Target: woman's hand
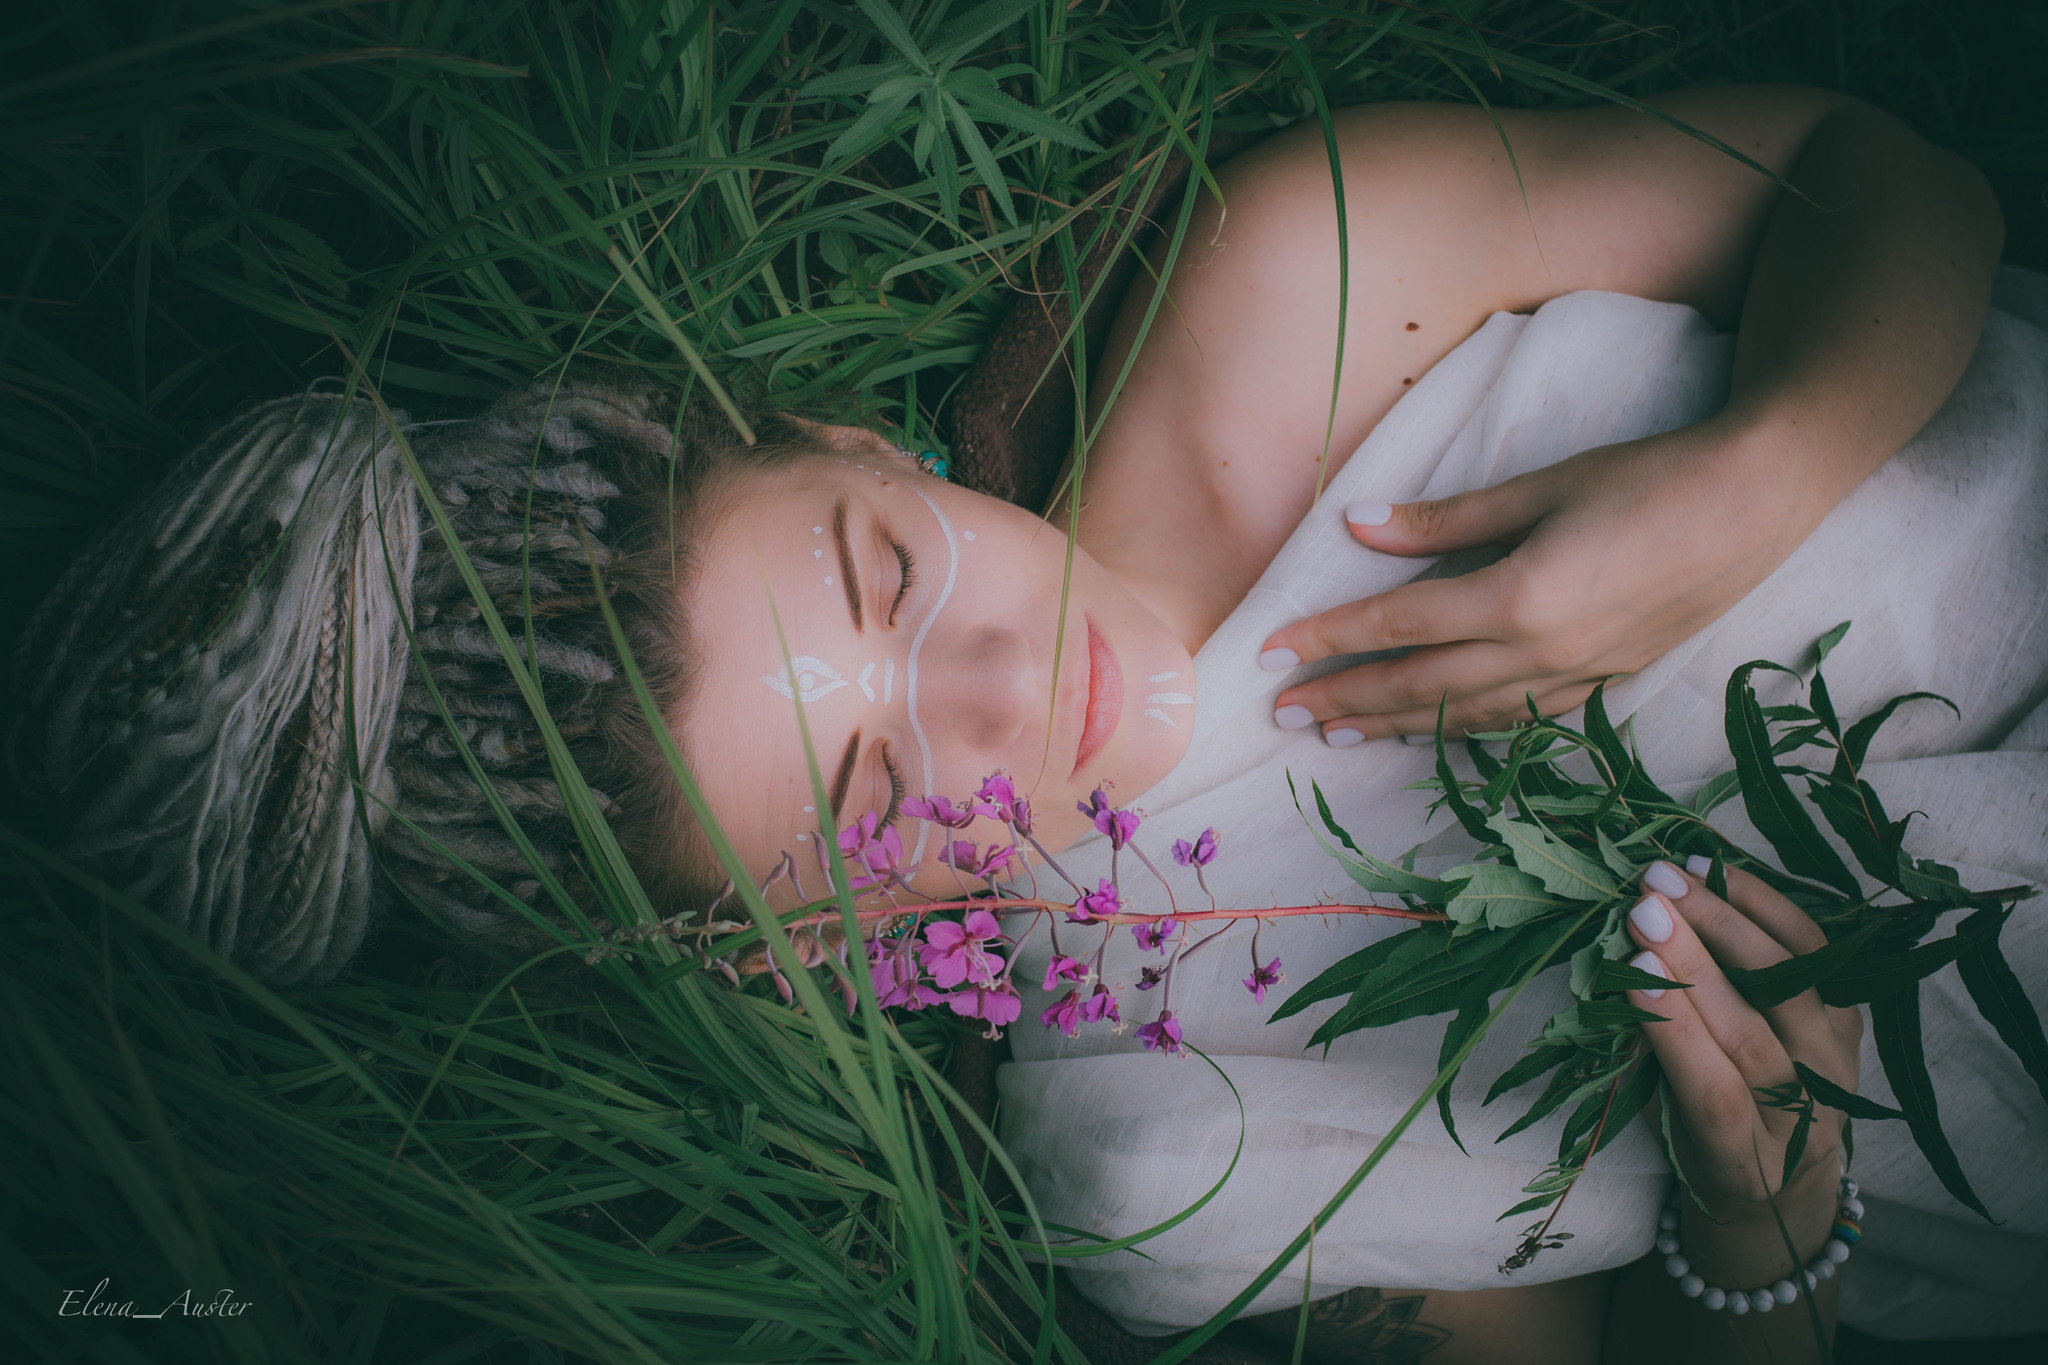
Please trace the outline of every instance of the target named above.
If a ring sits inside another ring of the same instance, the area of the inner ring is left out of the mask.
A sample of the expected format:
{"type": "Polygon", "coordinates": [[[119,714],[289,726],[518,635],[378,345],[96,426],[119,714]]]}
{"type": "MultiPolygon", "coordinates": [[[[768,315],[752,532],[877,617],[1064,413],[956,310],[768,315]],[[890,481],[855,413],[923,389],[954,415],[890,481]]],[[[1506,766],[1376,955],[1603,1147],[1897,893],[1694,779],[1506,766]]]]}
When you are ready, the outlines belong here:
{"type": "Polygon", "coordinates": [[[1591,450],[1484,490],[1396,507],[1351,507],[1345,514],[1356,539],[1375,550],[1413,557],[1490,544],[1514,544],[1508,557],[1468,575],[1412,583],[1305,619],[1274,634],[1263,648],[1292,651],[1273,660],[1288,667],[1334,655],[1410,647],[1404,658],[1355,667],[1290,688],[1276,699],[1301,724],[1320,722],[1330,742],[1434,732],[1440,698],[1450,734],[1501,728],[1525,715],[1529,695],[1546,715],[1569,711],[1604,678],[1636,671],[1720,616],[1771,573],[1817,525],[1829,505],[1796,486],[1797,466],[1764,437],[1710,422],[1668,434],[1591,450]]]}
{"type": "Polygon", "coordinates": [[[1750,1289],[1788,1275],[1787,1258],[1772,1201],[1792,1236],[1802,1263],[1818,1252],[1834,1214],[1842,1118],[1840,1112],[1818,1106],[1790,1180],[1783,1180],[1785,1156],[1798,1116],[1763,1101],[1762,1092],[1799,1081],[1795,1061],[1853,1092],[1857,1086],[1862,1022],[1858,1010],[1826,1006],[1813,988],[1761,1012],[1742,998],[1723,973],[1723,967],[1755,970],[1825,946],[1825,935],[1803,911],[1753,876],[1728,871],[1729,901],[1708,892],[1700,877],[1658,862],[1643,877],[1648,895],[1629,913],[1629,933],[1643,949],[1632,964],[1691,988],[1629,992],[1629,1001],[1664,1018],[1644,1030],[1676,1098],[1674,1144],[1688,1180],[1719,1222],[1710,1221],[1690,1207],[1682,1238],[1687,1256],[1709,1284],[1750,1289]]]}

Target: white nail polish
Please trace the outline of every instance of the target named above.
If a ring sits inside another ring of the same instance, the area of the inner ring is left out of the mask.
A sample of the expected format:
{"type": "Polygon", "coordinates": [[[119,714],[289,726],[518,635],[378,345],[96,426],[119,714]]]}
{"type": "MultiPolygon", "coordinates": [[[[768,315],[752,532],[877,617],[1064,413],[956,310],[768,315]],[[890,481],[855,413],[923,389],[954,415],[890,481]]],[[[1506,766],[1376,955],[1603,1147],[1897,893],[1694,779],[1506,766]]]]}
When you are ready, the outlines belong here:
{"type": "Polygon", "coordinates": [[[1674,929],[1670,915],[1661,900],[1653,896],[1642,899],[1629,913],[1630,922],[1644,938],[1653,943],[1662,943],[1669,939],[1674,929]]]}
{"type": "MultiPolygon", "coordinates": [[[[1670,979],[1670,973],[1655,953],[1644,951],[1629,961],[1629,965],[1637,969],[1661,978],[1670,979]]],[[[1640,992],[1645,998],[1654,999],[1659,998],[1666,992],[1661,988],[1645,989],[1640,992]]]]}
{"type": "Polygon", "coordinates": [[[1259,665],[1267,671],[1287,671],[1298,667],[1302,661],[1295,650],[1284,647],[1275,647],[1263,651],[1259,657],[1259,665]]]}
{"type": "Polygon", "coordinates": [[[1692,855],[1687,859],[1686,870],[1692,875],[1703,880],[1707,877],[1711,869],[1712,859],[1702,855],[1692,855]]]}
{"type": "Polygon", "coordinates": [[[1326,743],[1333,748],[1343,748],[1355,745],[1363,741],[1364,737],[1361,731],[1349,728],[1339,728],[1323,732],[1326,743]]]}
{"type": "Polygon", "coordinates": [[[1660,861],[1651,864],[1644,874],[1643,881],[1650,889],[1674,900],[1684,897],[1690,889],[1690,885],[1676,869],[1668,863],[1660,861]]]}
{"type": "Polygon", "coordinates": [[[1274,713],[1274,721],[1280,728],[1288,730],[1299,730],[1311,724],[1314,719],[1313,713],[1305,706],[1290,704],[1276,709],[1274,713]]]}
{"type": "Polygon", "coordinates": [[[1346,521],[1351,524],[1372,527],[1384,525],[1391,519],[1393,509],[1389,504],[1378,502],[1356,502],[1347,506],[1345,513],[1346,521]]]}

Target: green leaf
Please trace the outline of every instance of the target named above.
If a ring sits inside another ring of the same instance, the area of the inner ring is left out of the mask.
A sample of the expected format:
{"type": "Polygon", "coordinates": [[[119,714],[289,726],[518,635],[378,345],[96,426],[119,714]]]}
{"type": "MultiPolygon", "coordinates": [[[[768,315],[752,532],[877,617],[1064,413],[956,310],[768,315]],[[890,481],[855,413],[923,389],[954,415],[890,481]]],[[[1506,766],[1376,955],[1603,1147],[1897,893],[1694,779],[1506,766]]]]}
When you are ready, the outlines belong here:
{"type": "Polygon", "coordinates": [[[1435,951],[1450,935],[1441,926],[1422,924],[1413,929],[1394,933],[1331,965],[1309,983],[1289,993],[1288,997],[1269,1018],[1270,1023],[1289,1017],[1322,1000],[1351,993],[1376,974],[1435,951]]]}
{"type": "Polygon", "coordinates": [[[1540,880],[1513,867],[1496,863],[1465,864],[1444,874],[1445,884],[1462,877],[1465,883],[1450,900],[1445,910],[1458,923],[1483,923],[1491,929],[1511,928],[1548,912],[1566,907],[1566,902],[1548,894],[1540,880]]]}
{"type": "Polygon", "coordinates": [[[1880,883],[1894,882],[1900,858],[1897,836],[1903,832],[1890,824],[1873,788],[1859,779],[1852,783],[1837,779],[1808,778],[1809,799],[1838,836],[1842,839],[1865,872],[1880,883]]]}
{"type": "Polygon", "coordinates": [[[1026,136],[1038,137],[1091,154],[1100,154],[1102,149],[1095,141],[1013,98],[995,86],[991,77],[987,84],[967,83],[952,88],[952,93],[984,120],[1000,124],[1026,136]]]}
{"type": "Polygon", "coordinates": [[[1761,969],[1724,968],[1724,975],[1752,1006],[1761,1009],[1783,1003],[1804,991],[1831,979],[1835,973],[1851,962],[1873,934],[1876,925],[1865,926],[1812,952],[1795,956],[1761,969]]]}
{"type": "Polygon", "coordinates": [[[1536,1047],[1496,1079],[1483,1100],[1483,1105],[1489,1105],[1500,1096],[1532,1081],[1545,1072],[1557,1066],[1578,1050],[1572,1045],[1544,1044],[1536,1047]]]}
{"type": "Polygon", "coordinates": [[[1962,885],[1958,874],[1951,868],[1933,860],[1915,860],[1901,853],[1897,861],[1894,882],[1899,888],[1917,899],[1933,902],[1946,908],[1966,904],[1970,893],[1962,885]]]}
{"type": "MultiPolygon", "coordinates": [[[[1543,955],[1551,936],[1533,927],[1489,933],[1454,942],[1447,933],[1433,934],[1423,941],[1436,945],[1434,951],[1393,964],[1360,984],[1350,1001],[1317,1030],[1310,1044],[1325,1044],[1346,1033],[1462,1007],[1475,992],[1485,997],[1503,986],[1529,962],[1543,955]]],[[[1398,937],[1417,937],[1412,930],[1398,937]]]]}
{"type": "Polygon", "coordinates": [[[1485,822],[1512,851],[1517,866],[1538,878],[1547,890],[1556,895],[1582,901],[1602,901],[1617,894],[1604,868],[1586,855],[1554,838],[1545,829],[1513,819],[1505,811],[1495,813],[1485,822]]]}
{"type": "Polygon", "coordinates": [[[1907,1116],[1900,1110],[1889,1107],[1844,1089],[1804,1064],[1795,1061],[1795,1069],[1806,1090],[1818,1103],[1845,1113],[1851,1117],[1875,1120],[1903,1119],[1907,1116]]]}
{"type": "Polygon", "coordinates": [[[1461,825],[1470,836],[1484,844],[1494,842],[1481,812],[1465,797],[1462,785],[1448,762],[1444,733],[1444,725],[1448,694],[1440,701],[1435,740],[1436,757],[1435,768],[1447,806],[1461,825]]]}
{"type": "Polygon", "coordinates": [[[1740,790],[1740,775],[1732,770],[1711,778],[1692,799],[1691,808],[1695,813],[1703,817],[1709,814],[1740,790]]]}
{"type": "Polygon", "coordinates": [[[1638,874],[1642,866],[1627,856],[1602,827],[1595,826],[1595,831],[1602,860],[1610,872],[1624,884],[1632,882],[1638,874]]]}
{"type": "MultiPolygon", "coordinates": [[[[1462,1006],[1445,1031],[1439,1054],[1439,1071],[1443,1070],[1458,1053],[1465,1041],[1487,1017],[1490,1007],[1487,995],[1482,991],[1462,1006]]],[[[1456,1130],[1450,1103],[1451,1091],[1459,1071],[1453,1070],[1450,1077],[1437,1091],[1437,1101],[1440,1117],[1447,1133],[1460,1150],[1468,1155],[1456,1130]]]]}
{"type": "Polygon", "coordinates": [[[1996,934],[1965,949],[1957,958],[1959,973],[1982,1017],[1991,1024],[2008,1047],[2015,1054],[2044,1097],[2048,1100],[2048,1038],[2044,1038],[2043,1026],[2021,984],[2001,952],[1996,934]]]}
{"type": "Polygon", "coordinates": [[[920,71],[928,75],[933,74],[933,67],[920,49],[913,35],[896,9],[884,0],[854,0],[860,9],[876,27],[883,37],[920,71]]]}
{"type": "Polygon", "coordinates": [[[1726,691],[1726,732],[1750,820],[1773,846],[1788,873],[1827,883],[1853,898],[1860,892],[1853,876],[1821,835],[1771,758],[1771,738],[1750,679],[1759,667],[1790,673],[1778,664],[1760,660],[1745,664],[1732,673],[1726,691]]]}
{"type": "Polygon", "coordinates": [[[1915,700],[1929,700],[1938,701],[1947,706],[1960,718],[1960,709],[1948,698],[1929,692],[1915,692],[1895,697],[1878,711],[1857,721],[1845,735],[1843,748],[1849,762],[1856,768],[1862,768],[1868,747],[1878,731],[1902,705],[1915,700]]]}
{"type": "Polygon", "coordinates": [[[1918,983],[1984,940],[1996,940],[2006,912],[1986,909],[1970,914],[1950,936],[1905,951],[1874,954],[1856,961],[1819,983],[1823,1000],[1830,1005],[1843,1006],[1875,1001],[1884,997],[1916,990],[1918,983]]]}
{"type": "Polygon", "coordinates": [[[979,129],[962,104],[950,95],[942,93],[940,97],[951,119],[955,135],[962,145],[984,188],[994,199],[998,208],[1012,226],[1018,224],[1014,204],[1004,177],[979,129]]]}
{"type": "Polygon", "coordinates": [[[1670,981],[1616,959],[1603,959],[1594,979],[1592,989],[1598,991],[1646,990],[1653,989],[1691,989],[1691,983],[1670,981]]]}
{"type": "MultiPolygon", "coordinates": [[[[1359,848],[1347,831],[1337,824],[1319,785],[1312,783],[1312,793],[1323,825],[1357,858],[1355,862],[1336,853],[1310,825],[1311,832],[1321,847],[1332,855],[1351,879],[1373,894],[1393,894],[1416,898],[1433,905],[1442,905],[1446,889],[1439,879],[1423,877],[1390,864],[1359,848]]],[[[1307,821],[1306,812],[1302,812],[1290,773],[1287,780],[1298,812],[1307,821]]]]}
{"type": "Polygon", "coordinates": [[[1578,1004],[1580,1022],[1588,1027],[1604,1029],[1633,1024],[1652,1024],[1664,1022],[1663,1017],[1639,1007],[1624,999],[1584,1000],[1578,1004]]]}
{"type": "Polygon", "coordinates": [[[1828,656],[1850,630],[1852,622],[1845,620],[1824,634],[1816,643],[1817,657],[1816,666],[1824,662],[1828,656]]]}
{"type": "Polygon", "coordinates": [[[1967,1180],[1941,1126],[1937,1100],[1925,1059],[1917,985],[1870,1002],[1873,1038],[1885,1073],[1918,1145],[1949,1194],[1991,1222],[1990,1216],[1967,1180]]]}

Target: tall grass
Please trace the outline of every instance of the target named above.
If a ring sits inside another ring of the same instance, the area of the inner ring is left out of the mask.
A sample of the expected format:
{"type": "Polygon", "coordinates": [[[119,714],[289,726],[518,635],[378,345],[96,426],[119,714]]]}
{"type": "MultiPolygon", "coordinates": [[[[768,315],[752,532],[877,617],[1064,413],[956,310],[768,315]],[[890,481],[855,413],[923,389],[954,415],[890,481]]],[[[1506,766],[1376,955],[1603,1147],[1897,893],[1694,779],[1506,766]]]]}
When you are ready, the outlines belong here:
{"type": "MultiPolygon", "coordinates": [[[[670,383],[826,404],[925,442],[943,402],[1018,287],[1073,288],[1084,204],[1140,200],[1171,147],[1201,148],[1213,130],[1262,131],[1368,98],[1472,99],[1535,107],[1641,94],[1694,80],[1783,79],[1839,86],[1874,99],[1983,163],[2005,194],[2019,258],[2047,264],[2048,114],[2032,93],[2048,35],[2016,14],[1918,0],[1255,4],[587,0],[132,4],[100,0],[14,16],[1,42],[0,619],[12,628],[93,526],[237,404],[344,374],[420,416],[460,410],[514,383],[587,359],[670,383]]],[[[46,1357],[106,1360],[1079,1360],[1049,1320],[1027,1212],[989,1201],[973,1171],[947,1179],[972,1124],[941,1078],[958,1033],[936,1018],[844,1017],[806,975],[804,1013],[669,960],[605,961],[579,989],[539,975],[480,981],[395,922],[351,975],[321,990],[265,991],[48,851],[57,835],[20,810],[1,829],[0,1256],[6,1334],[46,1357]],[[58,1315],[65,1292],[99,1283],[140,1312],[232,1287],[243,1315],[136,1322],[58,1315]]]]}

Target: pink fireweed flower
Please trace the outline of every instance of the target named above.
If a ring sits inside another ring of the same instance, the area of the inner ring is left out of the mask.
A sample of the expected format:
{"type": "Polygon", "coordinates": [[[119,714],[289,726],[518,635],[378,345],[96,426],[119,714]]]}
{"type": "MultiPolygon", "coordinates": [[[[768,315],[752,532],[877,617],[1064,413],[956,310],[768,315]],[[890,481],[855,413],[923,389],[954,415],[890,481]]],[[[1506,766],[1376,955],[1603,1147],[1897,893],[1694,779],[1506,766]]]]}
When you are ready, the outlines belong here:
{"type": "Polygon", "coordinates": [[[1086,923],[1120,912],[1121,902],[1116,886],[1107,879],[1098,879],[1098,888],[1081,896],[1070,913],[1070,923],[1086,923]]]}
{"type": "Polygon", "coordinates": [[[956,808],[944,795],[905,799],[901,804],[901,810],[910,817],[930,821],[950,829],[965,828],[982,812],[977,810],[972,803],[964,802],[956,808]]]}
{"type": "Polygon", "coordinates": [[[1098,983],[1092,995],[1081,1005],[1080,1014],[1083,1021],[1094,1022],[1105,1019],[1121,1028],[1121,1019],[1117,998],[1105,984],[1098,983]]]}
{"type": "Polygon", "coordinates": [[[1016,794],[1013,782],[1003,771],[999,770],[986,778],[974,795],[981,804],[980,813],[994,817],[1015,828],[1019,835],[1028,836],[1033,828],[1029,799],[1016,794]]]}
{"type": "Polygon", "coordinates": [[[1152,1023],[1139,1026],[1137,1034],[1147,1051],[1160,1051],[1168,1055],[1183,1055],[1183,1032],[1180,1023],[1170,1010],[1166,1010],[1152,1023]]]}
{"type": "Polygon", "coordinates": [[[968,913],[963,923],[944,920],[929,925],[925,931],[926,942],[917,950],[935,984],[948,989],[966,983],[985,985],[993,982],[1005,962],[1002,955],[983,949],[984,942],[1001,939],[1000,928],[994,916],[987,911],[978,910],[968,913]]]}
{"type": "Polygon", "coordinates": [[[880,1005],[886,1008],[900,1006],[915,1011],[944,1001],[947,997],[923,977],[913,954],[890,945],[877,944],[871,954],[871,977],[880,1005]]]}
{"type": "Polygon", "coordinates": [[[1185,840],[1176,840],[1172,848],[1172,856],[1182,866],[1204,867],[1215,859],[1217,852],[1217,834],[1213,828],[1206,828],[1193,844],[1185,840]]]}
{"type": "Polygon", "coordinates": [[[952,843],[940,856],[940,860],[955,868],[965,875],[988,880],[1003,872],[1016,854],[1015,845],[999,846],[991,844],[985,852],[979,852],[972,841],[960,840],[952,843]]]}
{"type": "Polygon", "coordinates": [[[1079,812],[1090,817],[1098,831],[1110,839],[1113,851],[1119,851],[1126,846],[1141,822],[1142,816],[1135,811],[1117,808],[1110,805],[1102,789],[1098,787],[1091,793],[1089,801],[1075,803],[1079,812]]]}
{"type": "MultiPolygon", "coordinates": [[[[849,880],[850,890],[860,890],[887,881],[890,875],[900,870],[903,856],[900,834],[893,825],[877,831],[878,815],[870,810],[852,824],[839,831],[837,841],[841,855],[855,868],[849,880]]],[[[821,847],[819,859],[829,867],[821,847]]]]}
{"type": "Polygon", "coordinates": [[[1055,953],[1048,964],[1042,989],[1049,993],[1057,989],[1061,982],[1084,982],[1089,974],[1085,961],[1055,953]]]}
{"type": "Polygon", "coordinates": [[[1140,991],[1148,991],[1158,985],[1164,978],[1168,969],[1162,966],[1149,966],[1141,969],[1140,979],[1136,987],[1140,991]]]}
{"type": "Polygon", "coordinates": [[[1141,949],[1147,951],[1163,951],[1166,940],[1171,936],[1174,926],[1171,921],[1162,918],[1131,925],[1133,935],[1141,949]]]}
{"type": "Polygon", "coordinates": [[[1001,1027],[1016,1021],[1022,1014],[1022,1002],[1011,983],[1004,981],[993,985],[975,985],[947,997],[947,1003],[954,1012],[966,1017],[982,1019],[994,1026],[1001,1027]]]}
{"type": "Polygon", "coordinates": [[[1277,957],[1262,967],[1254,963],[1253,974],[1241,983],[1253,993],[1258,1003],[1264,1003],[1266,989],[1284,982],[1286,978],[1281,971],[1281,960],[1277,957]]]}
{"type": "Polygon", "coordinates": [[[1071,990],[1041,1013],[1041,1024],[1047,1028],[1056,1028],[1068,1037],[1076,1037],[1082,1017],[1083,1005],[1078,990],[1071,990]]]}

